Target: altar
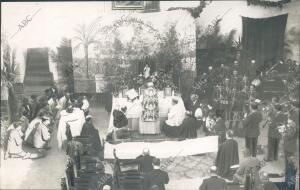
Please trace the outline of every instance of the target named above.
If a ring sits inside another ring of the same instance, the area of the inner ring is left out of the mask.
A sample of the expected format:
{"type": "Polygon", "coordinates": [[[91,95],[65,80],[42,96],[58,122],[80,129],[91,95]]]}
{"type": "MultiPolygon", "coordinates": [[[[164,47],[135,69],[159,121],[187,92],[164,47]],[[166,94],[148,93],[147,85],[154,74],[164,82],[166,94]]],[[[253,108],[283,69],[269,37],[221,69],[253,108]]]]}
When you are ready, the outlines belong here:
{"type": "MultiPolygon", "coordinates": [[[[142,106],[143,96],[140,96],[140,98],[135,100],[132,102],[127,100],[127,98],[117,97],[113,97],[112,104],[112,110],[117,109],[121,107],[127,106],[127,110],[126,115],[128,119],[128,128],[133,131],[139,131],[140,134],[160,134],[161,132],[161,127],[164,123],[164,122],[167,118],[168,112],[171,107],[171,103],[173,98],[177,98],[179,107],[178,113],[179,111],[183,116],[184,117],[186,111],[184,105],[182,98],[179,96],[169,96],[165,97],[163,96],[163,92],[158,92],[158,101],[159,117],[156,121],[152,122],[146,122],[141,119],[142,111],[143,110],[142,106]]],[[[108,129],[108,133],[112,132],[114,130],[113,121],[113,116],[111,111],[108,129]]]]}

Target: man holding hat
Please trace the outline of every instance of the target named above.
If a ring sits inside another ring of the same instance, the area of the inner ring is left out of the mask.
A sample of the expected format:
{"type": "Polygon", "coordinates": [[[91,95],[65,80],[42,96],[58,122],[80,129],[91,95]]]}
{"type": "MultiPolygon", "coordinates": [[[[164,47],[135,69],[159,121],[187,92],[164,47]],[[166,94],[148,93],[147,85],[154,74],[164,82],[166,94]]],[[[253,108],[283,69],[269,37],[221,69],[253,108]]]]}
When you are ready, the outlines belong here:
{"type": "Polygon", "coordinates": [[[200,187],[199,186],[199,190],[225,190],[227,189],[227,185],[225,180],[221,178],[218,177],[216,171],[217,171],[217,167],[216,166],[212,166],[210,169],[211,177],[207,179],[204,179],[200,187]]]}

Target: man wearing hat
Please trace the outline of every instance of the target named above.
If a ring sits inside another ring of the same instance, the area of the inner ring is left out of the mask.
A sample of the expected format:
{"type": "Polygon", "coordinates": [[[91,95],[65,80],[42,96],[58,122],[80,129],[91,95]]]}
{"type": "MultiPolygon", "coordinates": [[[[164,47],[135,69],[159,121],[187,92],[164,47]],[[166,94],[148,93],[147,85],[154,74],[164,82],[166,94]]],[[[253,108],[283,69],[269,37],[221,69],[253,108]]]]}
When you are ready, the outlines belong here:
{"type": "Polygon", "coordinates": [[[260,133],[259,125],[262,120],[262,114],[259,110],[258,112],[258,104],[253,102],[250,107],[250,113],[243,121],[243,126],[245,133],[245,145],[248,150],[249,148],[250,153],[252,157],[256,157],[257,149],[257,143],[258,137],[260,133]]]}
{"type": "Polygon", "coordinates": [[[271,119],[271,122],[269,126],[268,135],[268,153],[266,162],[267,161],[271,161],[278,160],[279,143],[282,136],[281,135],[278,127],[287,123],[287,117],[282,111],[282,106],[279,104],[274,105],[275,111],[273,119],[271,119]]]}
{"type": "Polygon", "coordinates": [[[199,186],[199,190],[225,190],[227,189],[227,185],[225,180],[221,178],[218,177],[216,171],[217,171],[217,167],[216,166],[212,166],[210,169],[211,177],[207,179],[204,179],[200,187],[199,186]]]}

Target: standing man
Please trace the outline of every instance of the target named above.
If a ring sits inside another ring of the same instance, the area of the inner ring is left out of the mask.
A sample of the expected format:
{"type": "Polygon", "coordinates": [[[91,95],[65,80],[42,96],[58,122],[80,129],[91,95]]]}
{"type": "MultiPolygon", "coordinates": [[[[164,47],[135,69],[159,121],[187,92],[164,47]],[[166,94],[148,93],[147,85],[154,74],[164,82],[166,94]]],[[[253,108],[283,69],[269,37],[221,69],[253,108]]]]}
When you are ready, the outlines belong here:
{"type": "Polygon", "coordinates": [[[243,122],[243,126],[245,133],[245,145],[248,150],[249,148],[250,153],[252,157],[256,157],[257,145],[257,143],[258,137],[260,133],[259,124],[262,120],[262,113],[258,111],[258,106],[256,103],[252,103],[250,109],[250,114],[245,118],[243,122]]]}
{"type": "Polygon", "coordinates": [[[218,150],[217,155],[215,162],[215,164],[217,168],[217,174],[222,177],[227,179],[232,180],[234,174],[232,170],[231,171],[231,166],[238,164],[239,164],[239,154],[238,145],[237,141],[233,139],[233,132],[230,130],[229,129],[226,133],[226,138],[225,142],[221,144],[218,150]]]}
{"type": "Polygon", "coordinates": [[[268,152],[267,161],[271,161],[278,160],[279,143],[282,136],[281,135],[278,128],[280,126],[286,124],[287,120],[287,118],[281,110],[282,110],[282,106],[280,104],[276,104],[274,107],[276,112],[274,115],[274,117],[271,121],[268,132],[268,152]]]}
{"type": "Polygon", "coordinates": [[[229,116],[230,121],[229,125],[229,129],[233,130],[234,132],[235,134],[237,131],[237,126],[239,123],[239,119],[241,118],[241,114],[243,109],[243,105],[240,90],[241,92],[242,87],[241,83],[241,79],[239,76],[237,71],[235,69],[233,72],[233,76],[231,77],[230,84],[231,88],[229,112],[230,113],[229,116]],[[233,129],[232,128],[233,126],[233,129]]]}
{"type": "Polygon", "coordinates": [[[216,122],[214,128],[214,129],[216,133],[217,136],[218,134],[218,143],[219,145],[223,143],[226,139],[226,129],[225,120],[223,119],[223,115],[222,110],[216,110],[216,122]]]}

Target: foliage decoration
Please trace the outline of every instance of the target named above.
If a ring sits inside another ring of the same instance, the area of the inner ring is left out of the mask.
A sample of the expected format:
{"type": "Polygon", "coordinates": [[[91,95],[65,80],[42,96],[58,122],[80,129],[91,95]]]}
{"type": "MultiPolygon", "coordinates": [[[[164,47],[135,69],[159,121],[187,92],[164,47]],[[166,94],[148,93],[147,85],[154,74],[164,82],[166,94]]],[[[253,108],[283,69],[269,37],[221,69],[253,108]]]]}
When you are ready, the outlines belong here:
{"type": "Polygon", "coordinates": [[[249,6],[250,5],[257,5],[267,7],[273,7],[282,8],[284,4],[291,2],[291,0],[280,0],[276,2],[272,1],[262,0],[247,0],[249,6]]]}
{"type": "Polygon", "coordinates": [[[205,48],[207,52],[205,59],[212,65],[216,65],[232,63],[235,59],[236,57],[237,51],[240,47],[240,43],[239,41],[235,41],[234,36],[235,38],[236,31],[235,29],[231,30],[228,34],[221,34],[220,29],[220,23],[222,20],[221,18],[217,17],[208,27],[201,31],[200,30],[201,35],[197,39],[197,44],[205,44],[206,46],[205,48]]]}
{"type": "Polygon", "coordinates": [[[167,11],[180,10],[185,10],[189,12],[194,19],[198,18],[200,15],[200,14],[206,6],[207,5],[205,1],[203,0],[201,0],[200,5],[196,7],[172,7],[167,10],[167,11]]]}

